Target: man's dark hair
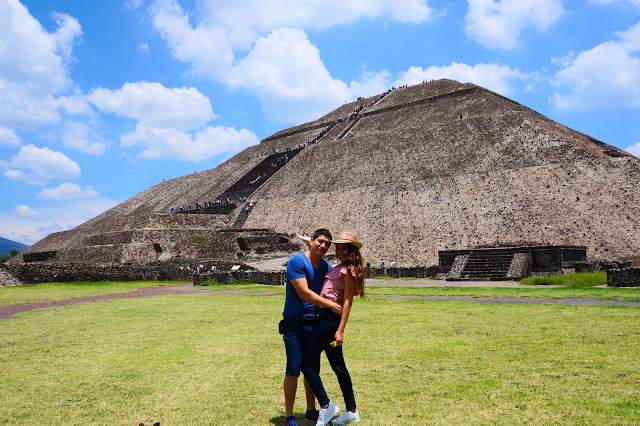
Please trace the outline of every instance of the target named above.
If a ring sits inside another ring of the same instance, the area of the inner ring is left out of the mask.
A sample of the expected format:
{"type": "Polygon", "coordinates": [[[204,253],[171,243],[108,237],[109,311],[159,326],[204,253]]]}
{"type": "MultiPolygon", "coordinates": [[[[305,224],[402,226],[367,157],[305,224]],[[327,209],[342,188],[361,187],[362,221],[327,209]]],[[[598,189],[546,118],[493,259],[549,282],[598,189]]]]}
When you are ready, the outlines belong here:
{"type": "Polygon", "coordinates": [[[332,236],[329,230],[328,230],[324,228],[320,228],[315,231],[313,235],[313,239],[316,239],[317,237],[322,235],[327,237],[330,240],[332,240],[332,236]]]}

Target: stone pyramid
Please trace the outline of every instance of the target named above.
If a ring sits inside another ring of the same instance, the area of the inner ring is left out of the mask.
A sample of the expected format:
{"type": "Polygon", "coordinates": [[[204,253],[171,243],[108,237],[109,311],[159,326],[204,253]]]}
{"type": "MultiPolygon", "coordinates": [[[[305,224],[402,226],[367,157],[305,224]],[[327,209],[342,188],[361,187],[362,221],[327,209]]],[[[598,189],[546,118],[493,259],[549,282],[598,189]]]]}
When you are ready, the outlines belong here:
{"type": "Polygon", "coordinates": [[[530,245],[586,245],[589,260],[616,260],[640,254],[640,160],[626,152],[561,125],[520,104],[474,84],[440,80],[398,89],[346,104],[315,121],[282,131],[243,151],[214,169],[162,182],[69,231],[51,234],[11,260],[12,264],[38,264],[145,265],[145,269],[164,264],[211,262],[241,263],[259,270],[282,269],[288,257],[302,247],[287,234],[325,227],[336,233],[344,229],[356,232],[364,244],[363,255],[377,264],[380,258],[393,259],[399,266],[436,265],[438,251],[478,247],[530,245]]]}

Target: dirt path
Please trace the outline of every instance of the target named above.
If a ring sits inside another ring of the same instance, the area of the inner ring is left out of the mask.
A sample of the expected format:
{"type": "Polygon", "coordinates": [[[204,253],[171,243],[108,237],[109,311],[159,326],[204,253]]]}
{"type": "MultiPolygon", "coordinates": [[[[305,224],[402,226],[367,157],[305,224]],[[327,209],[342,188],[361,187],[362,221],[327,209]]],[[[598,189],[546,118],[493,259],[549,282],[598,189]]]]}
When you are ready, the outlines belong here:
{"type": "MultiPolygon", "coordinates": [[[[183,294],[187,295],[219,293],[223,294],[272,295],[277,293],[270,291],[264,291],[248,292],[240,290],[224,290],[213,292],[211,288],[194,286],[190,284],[142,288],[130,292],[107,295],[68,299],[59,301],[9,305],[11,306],[0,307],[0,319],[9,319],[15,314],[44,308],[66,306],[82,303],[89,303],[118,298],[135,298],[171,294],[183,294]]],[[[452,296],[399,296],[374,296],[377,297],[397,300],[406,299],[415,299],[441,301],[466,301],[480,303],[515,304],[553,304],[591,306],[627,306],[640,307],[640,302],[622,301],[618,299],[604,300],[589,298],[570,298],[554,299],[527,297],[500,297],[496,298],[486,297],[452,296]]],[[[481,287],[536,288],[536,286],[521,286],[516,283],[502,282],[450,282],[426,280],[396,281],[368,280],[369,285],[376,286],[425,287],[481,287]]]]}

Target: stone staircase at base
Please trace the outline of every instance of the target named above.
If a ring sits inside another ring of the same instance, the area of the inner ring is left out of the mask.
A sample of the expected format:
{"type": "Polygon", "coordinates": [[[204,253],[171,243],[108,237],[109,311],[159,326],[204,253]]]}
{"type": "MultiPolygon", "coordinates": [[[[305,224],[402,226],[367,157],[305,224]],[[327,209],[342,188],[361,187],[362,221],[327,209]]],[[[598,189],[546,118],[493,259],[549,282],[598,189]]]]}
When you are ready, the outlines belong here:
{"type": "Polygon", "coordinates": [[[505,280],[510,278],[508,274],[515,253],[503,251],[490,251],[480,250],[478,251],[473,251],[470,255],[459,278],[461,280],[478,280],[482,281],[487,280],[505,280]]]}

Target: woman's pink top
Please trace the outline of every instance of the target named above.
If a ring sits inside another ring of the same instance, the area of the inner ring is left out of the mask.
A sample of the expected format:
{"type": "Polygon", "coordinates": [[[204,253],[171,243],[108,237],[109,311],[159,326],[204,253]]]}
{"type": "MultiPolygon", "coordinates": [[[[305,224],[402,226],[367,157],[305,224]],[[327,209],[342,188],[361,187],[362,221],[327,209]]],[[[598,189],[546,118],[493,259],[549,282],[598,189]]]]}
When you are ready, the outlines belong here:
{"type": "Polygon", "coordinates": [[[325,275],[325,280],[320,295],[322,297],[337,303],[343,306],[344,300],[344,291],[345,287],[344,276],[349,273],[355,281],[356,277],[354,271],[349,272],[348,267],[339,264],[325,275]]]}

